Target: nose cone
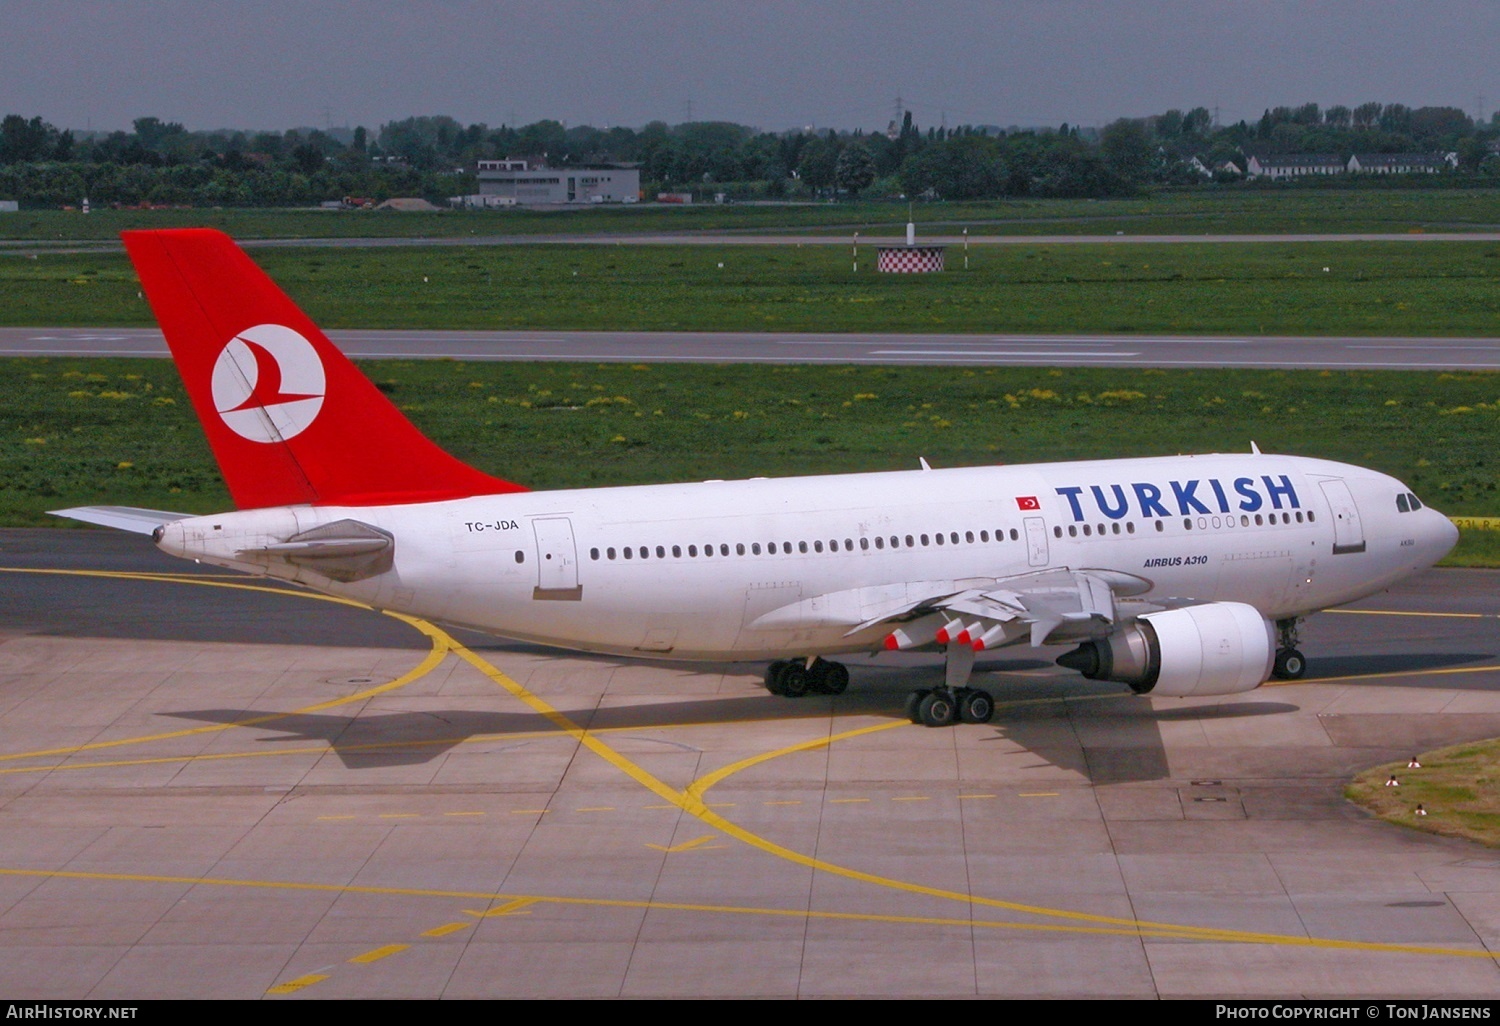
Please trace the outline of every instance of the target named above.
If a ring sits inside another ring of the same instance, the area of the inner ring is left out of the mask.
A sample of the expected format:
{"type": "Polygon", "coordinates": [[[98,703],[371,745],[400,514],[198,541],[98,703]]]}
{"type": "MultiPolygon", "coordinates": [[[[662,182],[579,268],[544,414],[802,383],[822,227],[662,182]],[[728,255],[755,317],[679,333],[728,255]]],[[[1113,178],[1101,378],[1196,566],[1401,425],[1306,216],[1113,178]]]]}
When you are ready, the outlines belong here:
{"type": "Polygon", "coordinates": [[[1455,546],[1459,538],[1459,530],[1452,520],[1435,510],[1427,508],[1421,511],[1429,515],[1424,520],[1421,536],[1421,542],[1428,564],[1434,564],[1448,554],[1455,546]]]}

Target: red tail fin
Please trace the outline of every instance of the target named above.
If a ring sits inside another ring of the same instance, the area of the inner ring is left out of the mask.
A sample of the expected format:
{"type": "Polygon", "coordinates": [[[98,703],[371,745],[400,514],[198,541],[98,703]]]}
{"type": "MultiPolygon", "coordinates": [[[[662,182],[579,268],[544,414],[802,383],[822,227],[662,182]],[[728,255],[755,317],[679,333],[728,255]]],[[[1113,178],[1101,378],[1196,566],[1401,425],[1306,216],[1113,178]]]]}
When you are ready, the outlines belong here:
{"type": "Polygon", "coordinates": [[[494,478],[453,458],[428,440],[360,373],[293,302],[223,233],[205,229],[124,232],[123,239],[232,495],[240,509],[308,503],[362,505],[429,501],[526,490],[521,486],[494,478]]]}

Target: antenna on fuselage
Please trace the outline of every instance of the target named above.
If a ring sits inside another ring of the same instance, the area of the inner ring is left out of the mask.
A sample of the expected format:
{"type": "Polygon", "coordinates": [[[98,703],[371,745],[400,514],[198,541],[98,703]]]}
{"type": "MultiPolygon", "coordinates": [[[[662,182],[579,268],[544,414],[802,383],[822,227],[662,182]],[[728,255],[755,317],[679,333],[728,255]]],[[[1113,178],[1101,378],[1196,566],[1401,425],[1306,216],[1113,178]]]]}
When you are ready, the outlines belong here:
{"type": "Polygon", "coordinates": [[[1250,446],[1252,454],[1256,455],[1260,455],[1262,454],[1256,442],[1252,439],[1250,446]]]}
{"type": "Polygon", "coordinates": [[[922,470],[929,471],[932,469],[925,457],[919,457],[919,462],[922,470]]]}

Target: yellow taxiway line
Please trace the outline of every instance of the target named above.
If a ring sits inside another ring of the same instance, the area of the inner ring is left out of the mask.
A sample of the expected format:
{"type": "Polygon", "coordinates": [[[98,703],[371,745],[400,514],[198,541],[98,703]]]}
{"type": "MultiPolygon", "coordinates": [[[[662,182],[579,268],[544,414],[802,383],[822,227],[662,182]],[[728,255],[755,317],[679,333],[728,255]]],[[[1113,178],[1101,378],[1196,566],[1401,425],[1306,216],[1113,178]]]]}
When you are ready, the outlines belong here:
{"type": "MultiPolygon", "coordinates": [[[[1489,951],[1297,936],[1155,922],[1010,902],[893,879],[842,866],[795,851],[753,833],[714,811],[703,799],[707,791],[733,774],[782,756],[812,750],[871,733],[908,726],[905,720],[860,728],[804,741],[739,761],[709,773],[679,791],[618,752],[435,625],[415,617],[387,612],[430,637],[431,648],[420,666],[397,680],[363,693],[312,706],[298,712],[323,710],[399,687],[434,669],[449,653],[457,656],[600,758],[660,798],[729,837],[778,858],[818,871],[887,889],[1063,922],[1030,923],[988,922],[966,918],[916,917],[806,910],[758,909],[642,901],[489,895],[411,889],[36,870],[0,869],[0,875],[102,880],[149,881],[211,885],[517,901],[757,914],[812,918],[993,927],[1011,929],[1089,933],[1446,956],[1495,958],[1489,951]]],[[[215,581],[197,581],[192,577],[89,571],[9,571],[16,572],[58,573],[171,582],[272,592],[368,608],[359,602],[282,589],[215,581]]],[[[294,714],[287,713],[145,737],[0,757],[12,759],[62,754],[258,724],[294,714]]],[[[278,986],[287,987],[316,980],[307,977],[278,986]]]]}

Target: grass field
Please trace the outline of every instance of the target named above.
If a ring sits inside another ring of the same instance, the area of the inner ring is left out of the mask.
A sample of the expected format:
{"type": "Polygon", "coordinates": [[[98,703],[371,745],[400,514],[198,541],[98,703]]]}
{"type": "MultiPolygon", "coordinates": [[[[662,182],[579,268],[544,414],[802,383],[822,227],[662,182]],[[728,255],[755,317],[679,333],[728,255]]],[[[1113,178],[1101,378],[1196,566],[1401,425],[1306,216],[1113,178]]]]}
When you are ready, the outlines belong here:
{"type": "MultiPolygon", "coordinates": [[[[1491,335],[1500,321],[1500,243],[1361,243],[1243,244],[973,246],[969,272],[959,267],[933,277],[872,274],[873,251],[864,246],[859,274],[853,273],[848,250],[826,247],[705,247],[557,246],[251,250],[252,257],[326,327],[755,331],[1112,332],[1298,334],[1491,335]]],[[[101,253],[0,260],[0,324],[57,326],[142,325],[153,323],[133,273],[122,254],[101,253]]]]}
{"type": "MultiPolygon", "coordinates": [[[[1488,374],[1002,369],[535,364],[379,361],[363,367],[437,444],[489,472],[538,489],[909,468],[922,456],[941,466],[1246,450],[1253,439],[1265,450],[1345,460],[1396,474],[1443,512],[1485,515],[1500,511],[1495,439],[1500,428],[1500,376],[1488,374]]],[[[74,504],[115,503],[199,512],[228,508],[228,499],[171,363],[151,360],[10,359],[0,365],[0,526],[56,524],[44,511],[74,504]]],[[[1460,562],[1500,561],[1500,532],[1474,532],[1466,538],[1460,562]]]]}
{"type": "Polygon", "coordinates": [[[1346,797],[1387,821],[1445,836],[1461,837],[1500,848],[1500,745],[1500,741],[1487,741],[1450,747],[1419,755],[1419,768],[1410,768],[1405,761],[1378,766],[1359,775],[1346,787],[1346,797]],[[1415,809],[1421,804],[1426,815],[1418,816],[1415,809]],[[1394,786],[1386,786],[1392,776],[1399,782],[1394,786]]]}
{"type": "MultiPolygon", "coordinates": [[[[355,211],[220,209],[145,211],[97,210],[88,215],[61,211],[30,211],[0,216],[0,239],[39,241],[110,239],[129,227],[215,226],[242,238],[401,237],[459,237],[467,235],[708,231],[855,231],[900,234],[909,214],[905,202],[862,202],[841,204],[642,206],[548,210],[527,209],[417,213],[355,211]]],[[[1221,233],[1332,232],[1378,232],[1500,230],[1500,190],[1311,190],[1265,191],[1232,189],[1174,192],[1127,200],[1009,200],[969,203],[922,203],[913,208],[919,225],[1005,234],[1221,233]]]]}

